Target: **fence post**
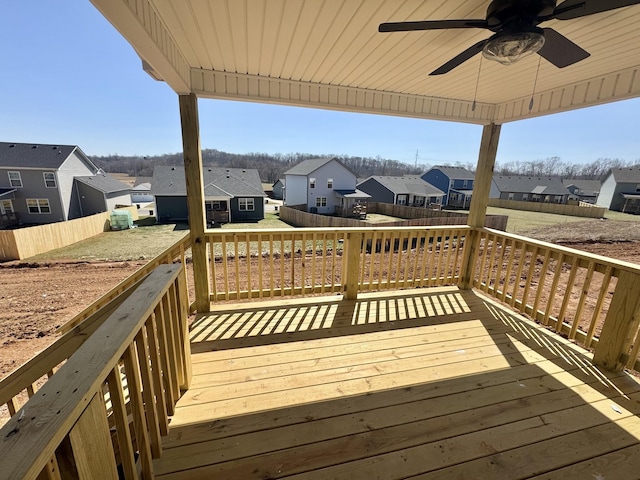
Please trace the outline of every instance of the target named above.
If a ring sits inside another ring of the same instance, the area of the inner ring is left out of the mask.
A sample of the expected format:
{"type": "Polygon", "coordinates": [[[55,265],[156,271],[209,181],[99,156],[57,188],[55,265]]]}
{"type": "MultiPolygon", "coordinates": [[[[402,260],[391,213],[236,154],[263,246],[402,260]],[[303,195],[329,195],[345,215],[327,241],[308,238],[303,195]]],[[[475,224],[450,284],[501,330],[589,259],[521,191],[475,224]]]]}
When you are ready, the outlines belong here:
{"type": "Polygon", "coordinates": [[[594,355],[593,363],[610,371],[621,371],[625,365],[624,357],[633,341],[640,322],[640,297],[637,293],[640,289],[640,275],[625,271],[620,271],[616,287],[594,355]]]}
{"type": "Polygon", "coordinates": [[[346,253],[347,257],[346,266],[346,270],[343,274],[344,281],[345,298],[349,300],[353,300],[357,299],[357,294],[359,287],[358,283],[359,279],[360,257],[363,236],[361,232],[350,232],[347,237],[346,253]]]}

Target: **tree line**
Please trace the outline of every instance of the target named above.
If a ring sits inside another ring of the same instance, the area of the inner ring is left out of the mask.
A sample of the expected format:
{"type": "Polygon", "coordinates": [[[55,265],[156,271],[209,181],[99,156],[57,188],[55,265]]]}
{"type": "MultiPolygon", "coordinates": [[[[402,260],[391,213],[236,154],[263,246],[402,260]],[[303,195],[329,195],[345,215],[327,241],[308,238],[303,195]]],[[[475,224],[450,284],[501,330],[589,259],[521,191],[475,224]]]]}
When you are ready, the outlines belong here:
{"type": "MultiPolygon", "coordinates": [[[[427,164],[417,164],[411,165],[395,160],[367,157],[339,155],[320,155],[304,153],[272,154],[258,153],[235,154],[212,149],[202,149],[203,165],[230,168],[257,169],[263,182],[273,183],[283,176],[284,172],[304,160],[315,158],[337,158],[359,178],[366,178],[372,175],[420,175],[432,167],[427,164]]],[[[559,177],[602,180],[611,168],[622,168],[640,165],[640,160],[628,161],[615,158],[601,158],[589,163],[577,163],[564,162],[558,157],[549,157],[545,159],[528,161],[514,161],[496,164],[494,171],[498,175],[559,177]]],[[[173,165],[178,166],[183,164],[183,156],[181,152],[152,156],[132,156],[112,155],[91,157],[95,164],[107,172],[126,173],[134,177],[152,177],[154,165],[173,165]]],[[[476,166],[474,162],[443,163],[443,164],[463,167],[473,172],[476,166]]]]}

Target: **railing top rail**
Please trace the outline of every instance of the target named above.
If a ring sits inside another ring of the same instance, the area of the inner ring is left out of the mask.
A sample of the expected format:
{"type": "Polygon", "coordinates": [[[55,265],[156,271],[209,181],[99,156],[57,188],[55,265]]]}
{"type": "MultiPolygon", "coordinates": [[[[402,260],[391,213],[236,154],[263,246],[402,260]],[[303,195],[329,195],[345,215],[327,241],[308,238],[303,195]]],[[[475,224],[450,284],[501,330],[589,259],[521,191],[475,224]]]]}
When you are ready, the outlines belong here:
{"type": "Polygon", "coordinates": [[[0,472],[8,478],[36,478],[57,447],[68,433],[117,363],[157,304],[181,272],[183,265],[161,265],[150,274],[132,295],[123,302],[115,311],[58,371],[0,431],[0,444],[2,452],[0,456],[0,472]]]}
{"type": "Polygon", "coordinates": [[[395,232],[425,230],[472,230],[468,225],[448,225],[426,226],[386,226],[371,224],[371,226],[365,227],[309,227],[299,228],[255,229],[208,229],[204,234],[208,237],[225,236],[237,234],[242,235],[257,235],[282,234],[289,235],[293,234],[316,233],[328,234],[350,232],[395,232]]]}
{"type": "Polygon", "coordinates": [[[599,255],[590,253],[572,248],[563,246],[510,233],[483,227],[476,230],[482,231],[512,239],[516,241],[526,243],[557,252],[562,253],[588,261],[594,261],[602,265],[611,267],[619,271],[624,270],[640,275],[640,265],[633,263],[599,255]]]}

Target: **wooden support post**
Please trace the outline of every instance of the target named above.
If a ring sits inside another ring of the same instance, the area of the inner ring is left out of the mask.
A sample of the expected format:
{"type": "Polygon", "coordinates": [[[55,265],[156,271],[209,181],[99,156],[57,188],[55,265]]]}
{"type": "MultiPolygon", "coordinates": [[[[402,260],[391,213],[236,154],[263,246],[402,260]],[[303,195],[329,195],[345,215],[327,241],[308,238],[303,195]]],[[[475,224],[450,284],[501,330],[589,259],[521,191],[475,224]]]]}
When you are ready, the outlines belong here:
{"type": "Polygon", "coordinates": [[[593,360],[595,364],[611,371],[621,371],[625,365],[622,356],[627,354],[637,332],[640,321],[640,297],[637,293],[640,289],[640,275],[623,270],[619,275],[615,291],[608,311],[605,320],[593,360]]]}
{"type": "Polygon", "coordinates": [[[357,232],[353,232],[348,235],[346,252],[342,253],[346,255],[346,270],[343,274],[345,294],[345,298],[349,300],[353,300],[357,299],[360,264],[361,248],[363,236],[362,233],[357,232]]]}
{"type": "MultiPolygon", "coordinates": [[[[492,123],[483,127],[478,162],[474,182],[468,222],[469,227],[480,228],[484,227],[486,212],[492,180],[501,126],[492,123]]],[[[477,252],[477,231],[472,230],[465,241],[465,254],[463,260],[460,285],[461,289],[470,289],[473,283],[471,276],[477,252]]]]}
{"type": "Polygon", "coordinates": [[[209,292],[210,280],[207,255],[207,244],[205,238],[205,228],[206,224],[204,204],[204,192],[201,150],[199,132],[199,123],[197,103],[197,97],[193,94],[179,96],[179,100],[182,130],[185,174],[193,265],[196,302],[197,312],[210,312],[210,301],[209,292]]]}

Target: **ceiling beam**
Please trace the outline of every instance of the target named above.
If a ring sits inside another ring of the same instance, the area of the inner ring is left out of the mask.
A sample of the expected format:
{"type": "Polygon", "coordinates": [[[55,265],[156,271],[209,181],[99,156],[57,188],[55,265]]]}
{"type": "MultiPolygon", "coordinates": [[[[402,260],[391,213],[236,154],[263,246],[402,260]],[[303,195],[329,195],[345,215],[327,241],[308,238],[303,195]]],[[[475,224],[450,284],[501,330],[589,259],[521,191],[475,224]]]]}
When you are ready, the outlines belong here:
{"type": "Polygon", "coordinates": [[[434,97],[407,94],[359,88],[282,79],[252,75],[199,69],[193,68],[191,72],[192,91],[200,97],[207,98],[226,99],[318,108],[343,111],[451,121],[483,125],[491,123],[494,115],[495,107],[489,104],[479,103],[473,109],[473,102],[434,97]]]}

